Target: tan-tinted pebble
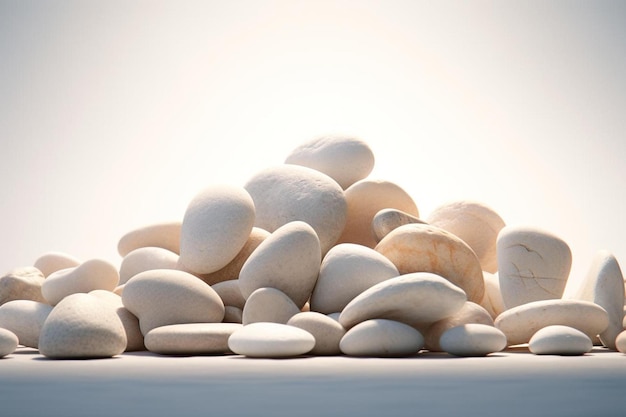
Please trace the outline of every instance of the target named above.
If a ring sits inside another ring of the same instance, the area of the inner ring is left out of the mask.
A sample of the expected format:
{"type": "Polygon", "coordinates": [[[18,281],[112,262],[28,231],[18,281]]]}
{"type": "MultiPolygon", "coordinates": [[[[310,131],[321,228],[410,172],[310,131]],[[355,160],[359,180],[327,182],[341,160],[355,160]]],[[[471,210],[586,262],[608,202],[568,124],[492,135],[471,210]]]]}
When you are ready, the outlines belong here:
{"type": "Polygon", "coordinates": [[[394,208],[419,218],[419,212],[417,206],[409,194],[397,184],[389,181],[366,179],[357,182],[344,191],[347,205],[347,219],[345,227],[337,243],[354,243],[373,248],[377,245],[372,228],[372,222],[375,215],[381,210],[387,208],[394,208]]]}
{"type": "Polygon", "coordinates": [[[616,343],[616,348],[619,352],[623,353],[626,353],[626,331],[622,331],[616,338],[615,345],[616,343]]]}
{"type": "Polygon", "coordinates": [[[25,267],[21,268],[16,268],[0,278],[0,305],[13,300],[30,300],[40,302],[46,302],[41,292],[41,287],[44,281],[44,276],[40,270],[34,267],[25,267]]]}
{"type": "Polygon", "coordinates": [[[426,222],[410,214],[397,209],[386,208],[377,212],[373,217],[371,226],[376,242],[380,242],[388,233],[402,225],[415,223],[426,224],[426,222]]]}
{"type": "Polygon", "coordinates": [[[483,271],[483,275],[485,288],[483,299],[480,303],[481,306],[487,310],[493,319],[494,319],[505,310],[505,309],[500,290],[498,273],[493,274],[485,271],[483,271]]]}
{"type": "Polygon", "coordinates": [[[408,224],[399,227],[392,231],[378,243],[375,249],[393,262],[401,275],[414,272],[430,272],[442,276],[465,291],[469,301],[480,303],[484,295],[484,282],[483,273],[478,259],[472,249],[464,242],[454,235],[442,229],[427,224],[408,224]]]}
{"type": "Polygon", "coordinates": [[[122,284],[122,285],[115,286],[117,287],[113,290],[113,292],[121,297],[123,293],[124,287],[125,289],[125,284],[122,284]]]}
{"type": "Polygon", "coordinates": [[[412,327],[400,322],[384,319],[371,319],[358,324],[346,332],[340,342],[340,350],[345,354],[351,356],[378,357],[400,357],[413,355],[417,354],[424,344],[424,339],[420,332],[412,327]]]}
{"type": "Polygon", "coordinates": [[[123,305],[139,319],[141,331],[143,335],[154,328],[167,325],[174,324],[202,322],[222,322],[224,315],[224,305],[218,294],[208,285],[189,273],[176,270],[151,270],[137,274],[126,283],[122,296],[123,305]]]}
{"type": "Polygon", "coordinates": [[[158,247],[166,249],[177,254],[180,254],[180,243],[181,221],[173,221],[171,222],[164,222],[152,224],[135,229],[127,233],[121,237],[118,243],[118,253],[123,257],[134,250],[143,247],[158,247]]]}
{"type": "Polygon", "coordinates": [[[562,325],[576,328],[591,338],[607,329],[609,321],[607,312],[600,306],[591,302],[579,300],[552,299],[532,302],[515,307],[504,312],[496,318],[495,324],[507,337],[508,345],[514,345],[528,343],[533,334],[542,328],[552,325],[562,325]]]}
{"type": "Polygon", "coordinates": [[[225,306],[235,306],[242,310],[245,304],[246,300],[241,293],[239,282],[236,278],[232,280],[222,281],[211,286],[221,298],[225,306]]]}
{"type": "Polygon", "coordinates": [[[153,329],[146,334],[145,339],[145,344],[148,350],[155,353],[166,355],[196,355],[219,354],[229,353],[228,340],[232,333],[241,328],[242,324],[228,323],[186,323],[163,326],[153,329]]]}
{"type": "Polygon", "coordinates": [[[2,358],[13,353],[16,349],[18,345],[18,337],[11,331],[4,328],[0,328],[0,358],[2,358]]]}
{"type": "Polygon", "coordinates": [[[311,309],[325,314],[340,311],[355,297],[365,290],[378,283],[399,275],[398,270],[392,262],[377,251],[361,245],[345,243],[334,247],[327,253],[322,261],[318,277],[311,298],[311,309]]]}
{"type": "Polygon", "coordinates": [[[461,309],[451,316],[443,319],[434,323],[424,332],[425,340],[425,348],[431,351],[438,351],[442,350],[439,341],[442,334],[449,329],[460,325],[473,323],[494,326],[494,322],[490,314],[481,306],[468,300],[461,309]]]}
{"type": "Polygon", "coordinates": [[[68,295],[76,293],[87,293],[92,290],[101,289],[112,291],[118,285],[119,279],[119,274],[116,267],[106,261],[99,259],[91,259],[83,263],[76,267],[57,271],[47,277],[42,285],[42,293],[44,297],[50,305],[55,305],[68,295]]]}
{"type": "Polygon", "coordinates": [[[109,291],[103,290],[95,290],[87,293],[102,300],[110,304],[117,314],[126,332],[127,344],[125,351],[129,352],[134,351],[142,351],[146,350],[144,343],[144,338],[141,332],[138,318],[127,309],[124,307],[121,296],[109,291]]]}
{"type": "Polygon", "coordinates": [[[232,334],[228,341],[229,349],[236,354],[258,358],[282,358],[300,356],[305,354],[311,351],[315,345],[315,338],[308,332],[302,329],[284,324],[260,322],[244,326],[232,334]]]}
{"type": "Polygon", "coordinates": [[[286,324],[297,327],[307,331],[313,335],[316,342],[314,347],[309,354],[318,355],[336,355],[341,353],[339,346],[340,341],[346,332],[342,325],[335,320],[323,314],[315,312],[301,312],[291,317],[286,324]]]}
{"type": "Polygon", "coordinates": [[[468,244],[477,256],[484,271],[495,273],[498,269],[498,265],[496,253],[496,242],[499,232],[506,225],[501,217],[490,207],[478,201],[461,200],[447,203],[435,208],[426,219],[427,223],[445,230],[455,235],[468,244]]]}
{"type": "Polygon", "coordinates": [[[81,264],[81,261],[74,257],[68,254],[60,252],[50,252],[42,255],[34,261],[33,266],[42,272],[43,276],[46,277],[55,272],[64,269],[75,267],[81,264]]]}
{"type": "Polygon", "coordinates": [[[439,342],[442,350],[456,356],[483,356],[503,350],[506,346],[507,342],[506,336],[499,329],[485,324],[473,323],[469,323],[447,329],[442,335],[439,342]]]}
{"type": "Polygon", "coordinates": [[[356,297],[344,308],[339,317],[339,321],[347,330],[359,323],[370,319],[383,318],[402,322],[417,328],[422,328],[444,318],[451,316],[461,309],[466,301],[466,295],[461,289],[440,276],[425,272],[419,272],[394,277],[373,286],[356,297]]]}
{"type": "Polygon", "coordinates": [[[112,357],[122,353],[125,349],[127,344],[126,334],[123,326],[113,307],[105,301],[91,295],[82,293],[70,294],[59,302],[48,316],[41,330],[39,341],[39,352],[46,357],[57,359],[79,359],[112,357]]]}
{"type": "Polygon", "coordinates": [[[224,323],[243,323],[243,309],[233,306],[227,305],[225,307],[225,312],[224,317],[222,321],[224,323]]]}
{"type": "Polygon", "coordinates": [[[47,304],[29,300],[14,300],[0,306],[0,328],[5,328],[17,335],[20,344],[28,347],[37,348],[38,346],[41,329],[46,319],[54,307],[47,304]]]}
{"type": "Polygon", "coordinates": [[[142,247],[129,252],[123,259],[120,265],[119,272],[120,277],[119,284],[124,284],[135,275],[146,270],[159,269],[176,269],[178,262],[179,255],[164,248],[154,247],[142,247]]]}
{"type": "Polygon", "coordinates": [[[246,325],[257,322],[269,322],[286,324],[289,319],[300,312],[300,308],[284,293],[278,289],[265,287],[255,290],[248,298],[243,309],[242,320],[243,325],[246,325]]]}
{"type": "Polygon", "coordinates": [[[539,355],[582,355],[591,351],[593,347],[591,339],[584,333],[574,328],[560,325],[552,325],[540,329],[533,335],[529,341],[529,350],[533,353],[539,355]]]}

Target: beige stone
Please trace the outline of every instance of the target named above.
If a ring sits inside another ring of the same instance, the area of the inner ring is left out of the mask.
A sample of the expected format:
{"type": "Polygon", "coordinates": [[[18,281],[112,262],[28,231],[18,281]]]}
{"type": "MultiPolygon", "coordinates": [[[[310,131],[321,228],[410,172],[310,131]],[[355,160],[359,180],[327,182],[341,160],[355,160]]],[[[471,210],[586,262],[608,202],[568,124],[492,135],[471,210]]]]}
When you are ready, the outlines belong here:
{"type": "Polygon", "coordinates": [[[487,325],[493,327],[494,322],[490,314],[481,306],[473,302],[467,301],[460,310],[451,316],[438,321],[429,326],[424,333],[425,339],[425,348],[431,351],[441,351],[440,338],[444,332],[451,328],[471,323],[487,325]]]}
{"type": "Polygon", "coordinates": [[[487,310],[493,319],[494,319],[505,310],[504,304],[500,290],[498,273],[493,274],[485,271],[483,271],[483,275],[485,288],[483,299],[480,303],[481,306],[487,310]]]}
{"type": "Polygon", "coordinates": [[[180,243],[181,221],[172,221],[166,222],[155,223],[132,230],[121,237],[118,243],[118,253],[123,257],[134,250],[143,247],[158,247],[166,249],[177,254],[180,254],[180,243]]]}
{"type": "Polygon", "coordinates": [[[12,332],[17,335],[20,344],[28,347],[37,348],[42,327],[47,317],[54,308],[50,305],[30,300],[16,300],[5,303],[0,307],[0,328],[4,328],[12,332]]]}
{"type": "Polygon", "coordinates": [[[202,355],[230,353],[228,346],[228,338],[236,331],[243,327],[241,324],[228,323],[186,323],[163,326],[153,329],[146,334],[145,339],[145,343],[148,350],[155,353],[166,355],[202,355]]]}
{"type": "Polygon", "coordinates": [[[243,309],[242,320],[243,325],[246,325],[257,322],[269,322],[286,324],[289,319],[300,312],[300,308],[284,293],[278,289],[265,287],[255,290],[248,298],[243,309]]]}
{"type": "Polygon", "coordinates": [[[506,346],[507,340],[503,332],[496,328],[485,324],[475,323],[469,323],[453,327],[446,330],[441,336],[440,341],[440,345],[443,350],[455,356],[483,356],[503,350],[506,346]]]}
{"type": "Polygon", "coordinates": [[[626,353],[626,331],[622,331],[616,338],[615,345],[616,343],[616,348],[619,352],[623,353],[626,353]]]}
{"type": "Polygon", "coordinates": [[[350,356],[383,357],[399,357],[416,355],[423,346],[424,340],[420,332],[412,327],[400,322],[384,319],[371,319],[360,323],[348,330],[340,342],[340,348],[343,353],[350,356]]]}
{"type": "Polygon", "coordinates": [[[75,267],[81,264],[81,261],[71,255],[61,252],[49,252],[42,255],[34,262],[33,266],[42,272],[43,276],[46,277],[55,272],[64,269],[75,267]]]}
{"type": "Polygon", "coordinates": [[[138,318],[127,309],[124,307],[121,296],[109,291],[103,290],[95,290],[87,293],[108,303],[114,310],[118,316],[124,328],[126,335],[127,343],[125,351],[129,352],[136,351],[142,351],[146,350],[144,343],[144,338],[141,332],[138,318]]]}
{"type": "Polygon", "coordinates": [[[315,312],[301,312],[291,317],[286,324],[297,327],[307,331],[313,335],[315,339],[315,346],[309,353],[313,355],[337,355],[341,353],[339,345],[342,338],[347,331],[337,321],[323,314],[315,312]]]}
{"type": "Polygon", "coordinates": [[[46,302],[41,292],[41,287],[44,281],[44,276],[40,270],[34,267],[25,267],[12,270],[2,277],[0,277],[0,305],[4,304],[10,301],[17,300],[30,300],[40,302],[46,302]]]}
{"type": "Polygon", "coordinates": [[[13,353],[16,349],[18,345],[18,337],[14,333],[9,330],[0,327],[0,358],[2,358],[13,353]]]}
{"type": "Polygon", "coordinates": [[[529,350],[533,353],[539,355],[582,355],[591,351],[593,346],[591,339],[584,333],[574,328],[560,325],[551,325],[540,329],[533,335],[529,341],[529,350]]]}
{"type": "Polygon", "coordinates": [[[154,247],[142,247],[129,252],[123,259],[120,265],[119,272],[120,277],[119,282],[120,285],[125,283],[135,275],[146,270],[159,269],[176,269],[178,262],[179,255],[164,248],[154,247]]]}
{"type": "Polygon", "coordinates": [[[398,227],[402,226],[402,225],[415,223],[426,224],[426,222],[410,214],[397,209],[386,208],[377,212],[373,217],[371,227],[376,242],[380,242],[387,234],[398,227]]]}
{"type": "Polygon", "coordinates": [[[227,323],[243,323],[243,309],[233,306],[227,305],[225,307],[225,313],[222,322],[227,323]]]}
{"type": "Polygon", "coordinates": [[[237,354],[257,358],[283,358],[300,356],[306,354],[312,350],[315,345],[315,338],[308,332],[302,329],[284,324],[260,322],[244,326],[240,329],[235,331],[230,337],[228,341],[229,350],[237,354]]]}
{"type": "Polygon", "coordinates": [[[245,304],[246,300],[241,293],[238,280],[234,279],[220,282],[212,285],[213,290],[219,295],[223,302],[225,306],[232,306],[237,307],[242,310],[245,304]]]}

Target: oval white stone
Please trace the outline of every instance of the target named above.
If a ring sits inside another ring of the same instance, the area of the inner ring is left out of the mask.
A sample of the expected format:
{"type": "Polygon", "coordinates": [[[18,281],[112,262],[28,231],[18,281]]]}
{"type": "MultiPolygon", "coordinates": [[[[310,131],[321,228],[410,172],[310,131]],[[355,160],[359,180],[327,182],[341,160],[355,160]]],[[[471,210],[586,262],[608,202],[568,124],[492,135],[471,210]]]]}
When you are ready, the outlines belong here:
{"type": "Polygon", "coordinates": [[[289,319],[301,311],[288,296],[278,289],[265,287],[255,290],[247,299],[243,309],[242,318],[243,325],[246,325],[257,322],[269,322],[286,324],[289,319]]]}
{"type": "Polygon", "coordinates": [[[155,247],[142,247],[134,250],[127,254],[123,259],[120,266],[119,273],[120,277],[119,281],[119,285],[124,284],[131,278],[138,273],[154,269],[176,269],[179,256],[175,253],[163,248],[155,247]]]}
{"type": "Polygon", "coordinates": [[[482,324],[493,327],[494,323],[493,319],[485,309],[478,304],[468,301],[464,305],[461,309],[451,316],[438,321],[434,323],[424,332],[425,338],[425,348],[431,351],[439,351],[442,349],[440,345],[440,338],[444,332],[451,328],[471,323],[482,324]]]}
{"type": "Polygon", "coordinates": [[[439,344],[444,351],[456,356],[485,356],[491,353],[498,352],[504,349],[508,343],[506,337],[502,332],[496,328],[485,324],[469,323],[447,329],[440,337],[439,344]]]}
{"type": "Polygon", "coordinates": [[[593,344],[589,337],[579,330],[568,326],[556,325],[551,325],[538,330],[531,338],[529,342],[529,350],[533,353],[539,355],[582,355],[592,350],[593,344]]]}
{"type": "Polygon", "coordinates": [[[396,357],[414,355],[424,346],[424,340],[420,332],[414,328],[403,323],[391,320],[383,319],[372,319],[360,323],[349,330],[347,332],[340,341],[340,349],[344,354],[352,356],[389,357],[396,357]]]}
{"type": "Polygon", "coordinates": [[[336,355],[341,353],[339,345],[342,338],[347,331],[337,321],[330,317],[320,313],[314,312],[301,312],[290,318],[287,324],[293,326],[306,330],[314,336],[316,342],[314,348],[309,352],[314,355],[336,355]]]}
{"type": "Polygon", "coordinates": [[[34,348],[38,347],[40,333],[44,323],[53,308],[50,305],[29,300],[14,300],[0,306],[0,328],[4,328],[9,330],[17,336],[21,345],[34,348]]]}
{"type": "Polygon", "coordinates": [[[42,255],[34,262],[33,266],[41,271],[45,278],[54,272],[64,269],[76,267],[81,264],[81,261],[74,257],[68,254],[60,252],[50,252],[42,255]]]}
{"type": "Polygon", "coordinates": [[[143,247],[158,247],[166,249],[177,254],[180,254],[180,245],[181,221],[173,221],[171,222],[164,222],[152,224],[135,229],[127,233],[121,237],[118,243],[118,253],[123,257],[134,250],[143,247]]]}
{"type": "Polygon", "coordinates": [[[8,355],[14,352],[18,345],[18,337],[11,331],[4,328],[0,328],[0,358],[8,355]]]}
{"type": "Polygon", "coordinates": [[[145,344],[148,350],[155,353],[166,355],[195,355],[218,354],[229,353],[228,340],[232,333],[242,328],[242,324],[226,323],[186,323],[163,326],[153,329],[146,334],[145,339],[145,344]]]}
{"type": "Polygon", "coordinates": [[[303,355],[311,351],[315,345],[315,338],[308,332],[299,328],[284,324],[259,322],[244,326],[232,334],[228,341],[228,345],[231,351],[240,355],[259,358],[272,358],[291,357],[303,355]]]}

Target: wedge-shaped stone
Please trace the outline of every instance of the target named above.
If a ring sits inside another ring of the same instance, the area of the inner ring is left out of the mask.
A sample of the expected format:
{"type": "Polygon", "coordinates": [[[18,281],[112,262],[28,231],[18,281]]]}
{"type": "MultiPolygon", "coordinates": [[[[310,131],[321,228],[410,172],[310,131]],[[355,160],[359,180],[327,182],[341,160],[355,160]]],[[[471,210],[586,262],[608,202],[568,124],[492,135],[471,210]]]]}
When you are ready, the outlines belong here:
{"type": "Polygon", "coordinates": [[[350,329],[343,337],[340,342],[340,348],[343,353],[350,356],[381,357],[397,357],[408,356],[417,354],[424,344],[424,339],[420,332],[414,328],[404,323],[386,319],[371,319],[360,323],[350,329]]]}
{"type": "Polygon", "coordinates": [[[457,356],[483,356],[503,350],[506,346],[507,341],[506,337],[499,329],[485,324],[473,323],[469,323],[447,329],[442,335],[439,342],[442,349],[451,354],[457,356]]]}
{"type": "Polygon", "coordinates": [[[5,328],[16,334],[21,345],[34,348],[38,347],[40,333],[46,319],[54,307],[47,304],[29,300],[14,300],[0,306],[0,328],[5,328]]]}
{"type": "Polygon", "coordinates": [[[339,345],[342,338],[345,335],[346,331],[336,320],[323,314],[315,312],[301,312],[290,318],[287,324],[293,326],[306,330],[314,336],[316,342],[314,347],[309,354],[318,355],[336,355],[341,353],[339,345]]]}
{"type": "Polygon", "coordinates": [[[300,356],[305,354],[311,351],[315,344],[315,338],[308,332],[296,327],[284,324],[259,322],[244,326],[232,334],[228,341],[229,348],[232,352],[249,357],[264,358],[278,358],[300,356]]]}
{"type": "Polygon", "coordinates": [[[195,355],[218,354],[229,353],[228,340],[232,333],[242,328],[242,324],[226,323],[186,323],[163,326],[153,329],[146,334],[145,339],[145,343],[148,350],[155,353],[166,355],[195,355]]]}
{"type": "Polygon", "coordinates": [[[248,298],[244,306],[242,316],[242,324],[246,325],[257,322],[269,322],[286,324],[289,319],[301,311],[288,296],[278,289],[266,287],[255,290],[248,298]]]}
{"type": "Polygon", "coordinates": [[[582,355],[591,351],[593,347],[591,339],[584,333],[572,327],[559,325],[550,325],[539,330],[532,336],[529,342],[529,350],[533,353],[539,355],[582,355]]]}
{"type": "Polygon", "coordinates": [[[372,229],[376,242],[380,242],[389,232],[403,225],[415,223],[426,224],[426,222],[413,215],[397,209],[385,208],[375,214],[372,220],[372,229]]]}

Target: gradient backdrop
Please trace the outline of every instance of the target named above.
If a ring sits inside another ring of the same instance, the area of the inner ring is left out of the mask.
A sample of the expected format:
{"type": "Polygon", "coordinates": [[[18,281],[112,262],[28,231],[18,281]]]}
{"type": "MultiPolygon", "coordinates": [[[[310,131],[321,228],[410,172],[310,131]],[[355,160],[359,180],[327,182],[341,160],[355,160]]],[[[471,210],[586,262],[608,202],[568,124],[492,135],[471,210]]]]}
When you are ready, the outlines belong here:
{"type": "Polygon", "coordinates": [[[378,161],[371,177],[395,182],[410,192],[424,217],[437,206],[450,200],[475,199],[492,206],[508,224],[534,225],[559,235],[569,243],[574,256],[573,278],[585,273],[597,249],[608,249],[626,263],[626,201],[624,160],[626,153],[626,1],[333,1],[0,1],[0,271],[30,264],[45,251],[63,251],[82,259],[104,258],[118,265],[117,240],[128,231],[157,221],[180,220],[190,199],[205,186],[217,183],[243,184],[255,172],[282,161],[301,142],[330,132],[358,136],[370,144],[378,161]]]}

